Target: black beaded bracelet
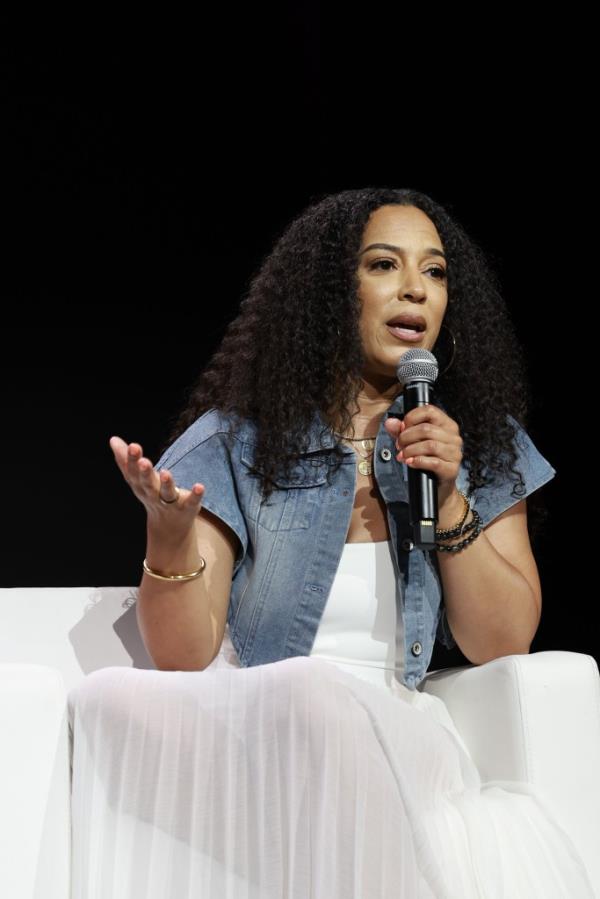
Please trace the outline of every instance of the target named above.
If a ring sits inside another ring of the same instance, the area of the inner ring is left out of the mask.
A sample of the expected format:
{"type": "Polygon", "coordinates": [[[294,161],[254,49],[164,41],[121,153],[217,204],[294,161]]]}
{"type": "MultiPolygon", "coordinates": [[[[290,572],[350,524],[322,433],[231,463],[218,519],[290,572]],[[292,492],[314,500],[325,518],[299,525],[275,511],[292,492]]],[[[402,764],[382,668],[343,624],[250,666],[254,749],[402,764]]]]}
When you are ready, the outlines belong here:
{"type": "MultiPolygon", "coordinates": [[[[481,518],[478,512],[473,507],[472,511],[474,516],[472,521],[464,527],[464,531],[473,530],[473,533],[464,540],[456,544],[450,545],[444,545],[436,541],[435,545],[437,550],[448,552],[458,552],[476,539],[483,529],[481,523],[481,518]]],[[[459,530],[455,536],[459,536],[461,532],[459,530]]]]}
{"type": "Polygon", "coordinates": [[[470,522],[466,524],[457,526],[451,530],[440,531],[436,530],[435,534],[437,538],[445,539],[460,536],[464,533],[466,533],[473,529],[476,525],[477,520],[475,516],[476,515],[475,510],[473,510],[474,516],[470,522]]]}

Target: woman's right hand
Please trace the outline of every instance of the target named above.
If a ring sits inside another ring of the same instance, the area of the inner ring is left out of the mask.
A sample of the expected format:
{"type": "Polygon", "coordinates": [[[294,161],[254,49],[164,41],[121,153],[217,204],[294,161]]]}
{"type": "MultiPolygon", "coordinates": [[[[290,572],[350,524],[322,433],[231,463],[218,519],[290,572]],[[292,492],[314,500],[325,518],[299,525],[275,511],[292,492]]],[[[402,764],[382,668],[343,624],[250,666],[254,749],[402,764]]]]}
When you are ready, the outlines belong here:
{"type": "Polygon", "coordinates": [[[150,521],[155,525],[165,529],[172,537],[174,531],[185,534],[190,528],[200,510],[205,489],[201,483],[194,484],[191,491],[180,487],[178,496],[172,474],[166,469],[161,469],[160,474],[154,470],[151,461],[142,455],[142,446],[137,443],[128,444],[117,436],[112,436],[109,442],[117,464],[124,478],[137,498],[145,506],[150,521]],[[161,502],[161,498],[167,501],[172,500],[176,501],[165,504],[161,502]]]}

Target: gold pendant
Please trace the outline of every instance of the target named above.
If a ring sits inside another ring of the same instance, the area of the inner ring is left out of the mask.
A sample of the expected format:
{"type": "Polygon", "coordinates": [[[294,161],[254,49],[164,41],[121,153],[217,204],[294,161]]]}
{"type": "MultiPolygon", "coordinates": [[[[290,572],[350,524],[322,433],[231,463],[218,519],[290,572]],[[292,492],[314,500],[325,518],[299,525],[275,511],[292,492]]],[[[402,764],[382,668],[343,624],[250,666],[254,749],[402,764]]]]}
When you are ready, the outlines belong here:
{"type": "Polygon", "coordinates": [[[372,467],[370,462],[366,460],[361,460],[358,465],[358,468],[361,474],[366,475],[370,475],[372,472],[372,467]]]}
{"type": "Polygon", "coordinates": [[[362,447],[366,450],[371,450],[374,448],[375,444],[375,439],[371,438],[366,438],[361,441],[362,447]]]}

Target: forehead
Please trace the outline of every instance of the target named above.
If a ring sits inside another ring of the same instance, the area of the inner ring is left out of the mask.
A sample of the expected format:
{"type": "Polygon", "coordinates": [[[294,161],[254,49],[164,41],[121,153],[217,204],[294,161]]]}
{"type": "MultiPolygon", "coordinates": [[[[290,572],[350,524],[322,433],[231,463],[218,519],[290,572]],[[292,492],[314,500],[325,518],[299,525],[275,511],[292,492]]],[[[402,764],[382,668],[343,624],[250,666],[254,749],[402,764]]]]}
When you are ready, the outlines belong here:
{"type": "Polygon", "coordinates": [[[416,207],[389,204],[381,207],[373,211],[366,225],[363,235],[363,245],[376,241],[392,243],[403,245],[402,241],[415,240],[419,242],[423,240],[433,241],[432,245],[441,247],[441,242],[436,227],[429,217],[421,210],[416,207]]]}

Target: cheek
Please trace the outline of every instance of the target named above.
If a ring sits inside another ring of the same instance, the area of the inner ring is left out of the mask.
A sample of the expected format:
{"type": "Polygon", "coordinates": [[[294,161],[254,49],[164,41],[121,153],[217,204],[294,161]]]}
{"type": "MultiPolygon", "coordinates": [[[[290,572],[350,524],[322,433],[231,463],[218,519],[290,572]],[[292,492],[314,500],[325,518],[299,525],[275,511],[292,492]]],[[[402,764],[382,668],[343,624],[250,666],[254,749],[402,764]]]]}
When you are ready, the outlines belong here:
{"type": "Polygon", "coordinates": [[[363,315],[361,318],[359,326],[360,328],[360,335],[364,342],[372,345],[377,339],[377,329],[376,320],[363,315]]]}
{"type": "Polygon", "coordinates": [[[381,308],[381,304],[372,299],[367,299],[362,301],[362,306],[360,320],[360,325],[362,333],[374,333],[380,324],[382,315],[381,308]]]}

